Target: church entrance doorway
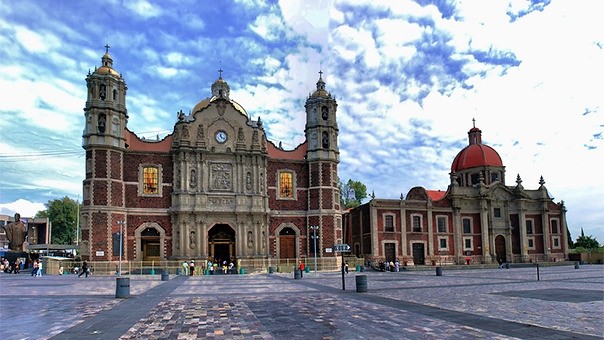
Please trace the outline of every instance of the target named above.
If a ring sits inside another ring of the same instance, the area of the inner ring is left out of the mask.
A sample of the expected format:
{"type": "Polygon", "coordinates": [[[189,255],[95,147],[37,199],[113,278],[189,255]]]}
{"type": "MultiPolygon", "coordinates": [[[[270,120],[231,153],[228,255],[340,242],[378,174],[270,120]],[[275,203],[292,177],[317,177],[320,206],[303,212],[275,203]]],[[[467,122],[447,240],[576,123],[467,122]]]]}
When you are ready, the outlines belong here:
{"type": "Polygon", "coordinates": [[[425,257],[424,244],[422,243],[414,243],[412,244],[412,248],[413,260],[415,265],[424,265],[425,263],[425,257]]]}
{"type": "Polygon", "coordinates": [[[384,247],[385,258],[387,262],[395,262],[396,260],[395,252],[396,246],[396,244],[394,243],[386,243],[385,242],[384,247]]]}
{"type": "Polygon", "coordinates": [[[160,260],[161,253],[160,244],[160,234],[158,230],[152,227],[148,227],[141,232],[141,246],[143,254],[143,260],[145,261],[160,260]]]}
{"type": "Polygon", "coordinates": [[[236,257],[235,248],[235,240],[236,242],[235,232],[228,224],[217,224],[208,231],[208,252],[210,259],[214,262],[222,263],[223,261],[234,262],[236,257]]]}
{"type": "Polygon", "coordinates": [[[280,244],[279,253],[279,258],[283,259],[286,258],[296,258],[295,243],[295,238],[296,236],[294,230],[288,227],[281,230],[279,234],[279,246],[280,244]]]}
{"type": "Polygon", "coordinates": [[[506,254],[506,250],[505,239],[502,235],[498,235],[495,239],[495,244],[496,258],[497,262],[506,263],[507,261],[506,254]]]}

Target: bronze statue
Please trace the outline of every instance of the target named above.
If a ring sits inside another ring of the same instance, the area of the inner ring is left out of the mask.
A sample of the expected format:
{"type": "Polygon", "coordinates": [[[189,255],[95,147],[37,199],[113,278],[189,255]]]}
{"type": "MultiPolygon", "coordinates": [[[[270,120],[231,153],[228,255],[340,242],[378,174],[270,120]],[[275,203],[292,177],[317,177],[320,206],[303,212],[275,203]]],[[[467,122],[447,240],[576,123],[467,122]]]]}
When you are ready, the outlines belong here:
{"type": "Polygon", "coordinates": [[[20,219],[20,214],[16,213],[14,216],[14,221],[9,223],[3,227],[6,233],[6,235],[10,243],[10,250],[15,251],[23,251],[23,243],[25,242],[25,238],[27,230],[26,226],[20,219]]]}

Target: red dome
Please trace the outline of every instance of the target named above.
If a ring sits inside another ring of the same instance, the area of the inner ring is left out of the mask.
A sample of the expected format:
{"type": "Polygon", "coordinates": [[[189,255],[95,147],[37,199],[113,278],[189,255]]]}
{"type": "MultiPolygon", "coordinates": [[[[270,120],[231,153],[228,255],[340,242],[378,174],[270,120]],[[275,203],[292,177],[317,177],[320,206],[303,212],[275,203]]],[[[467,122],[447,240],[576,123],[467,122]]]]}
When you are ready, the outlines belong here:
{"type": "Polygon", "coordinates": [[[451,171],[454,172],[475,167],[492,166],[502,167],[503,165],[502,160],[498,153],[491,147],[483,144],[470,144],[459,152],[452,163],[451,171]]]}

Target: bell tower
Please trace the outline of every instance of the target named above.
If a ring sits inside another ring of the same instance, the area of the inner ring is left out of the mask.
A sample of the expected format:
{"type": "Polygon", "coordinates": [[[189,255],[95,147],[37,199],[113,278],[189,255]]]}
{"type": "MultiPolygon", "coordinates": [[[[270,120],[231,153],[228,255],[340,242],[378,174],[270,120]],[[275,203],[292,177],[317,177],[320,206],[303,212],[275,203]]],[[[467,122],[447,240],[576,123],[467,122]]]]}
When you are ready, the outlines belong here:
{"type": "Polygon", "coordinates": [[[320,237],[321,250],[330,247],[337,243],[341,243],[343,239],[341,210],[338,185],[338,167],[339,159],[337,113],[337,101],[325,88],[325,83],[322,78],[323,72],[320,70],[315,92],[308,97],[305,104],[306,114],[306,121],[305,134],[308,145],[305,159],[308,163],[309,178],[308,199],[308,219],[309,226],[319,226],[321,230],[320,237]]]}
{"type": "Polygon", "coordinates": [[[113,68],[113,61],[108,52],[110,45],[105,45],[106,52],[101,59],[103,64],[92,73],[89,72],[86,78],[87,88],[87,97],[86,106],[84,109],[86,120],[85,129],[83,133],[83,147],[86,149],[94,145],[125,149],[125,128],[127,123],[128,117],[125,100],[127,87],[125,82],[121,75],[113,68]]]}
{"type": "Polygon", "coordinates": [[[91,260],[116,260],[116,248],[120,246],[116,240],[116,234],[119,238],[120,225],[126,225],[125,204],[125,188],[123,172],[124,154],[126,147],[126,128],[128,117],[126,106],[126,82],[122,77],[113,67],[113,60],[109,53],[109,46],[105,45],[106,52],[101,59],[101,65],[86,76],[87,92],[87,98],[84,110],[85,124],[82,138],[82,146],[86,151],[86,158],[85,169],[86,177],[83,183],[83,206],[80,217],[82,232],[82,240],[81,249],[83,258],[91,260]]]}

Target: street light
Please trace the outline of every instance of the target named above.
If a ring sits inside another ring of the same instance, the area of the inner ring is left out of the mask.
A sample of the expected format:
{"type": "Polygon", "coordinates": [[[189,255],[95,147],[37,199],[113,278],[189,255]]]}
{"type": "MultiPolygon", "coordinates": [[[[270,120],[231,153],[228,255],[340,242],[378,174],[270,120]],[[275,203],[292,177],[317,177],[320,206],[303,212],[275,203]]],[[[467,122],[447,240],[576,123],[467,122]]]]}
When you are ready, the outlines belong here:
{"type": "Polygon", "coordinates": [[[117,224],[120,225],[119,250],[119,263],[118,276],[121,276],[122,268],[122,263],[123,243],[123,227],[127,224],[125,223],[127,222],[119,220],[121,221],[117,221],[117,224]]]}
{"type": "Polygon", "coordinates": [[[317,272],[317,238],[316,231],[321,227],[319,226],[309,226],[309,228],[313,230],[313,236],[310,237],[313,239],[314,245],[314,267],[315,275],[317,272]]]}

